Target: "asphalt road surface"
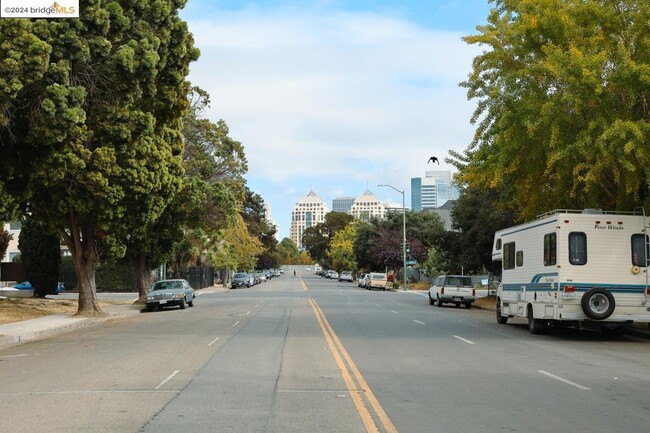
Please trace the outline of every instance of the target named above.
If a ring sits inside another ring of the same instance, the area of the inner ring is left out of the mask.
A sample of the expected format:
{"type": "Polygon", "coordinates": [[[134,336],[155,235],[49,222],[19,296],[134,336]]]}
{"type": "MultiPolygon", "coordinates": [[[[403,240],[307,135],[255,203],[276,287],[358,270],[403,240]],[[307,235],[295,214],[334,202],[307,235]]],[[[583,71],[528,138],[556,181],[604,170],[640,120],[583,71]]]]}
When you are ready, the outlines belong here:
{"type": "Polygon", "coordinates": [[[647,433],[650,429],[650,341],[627,336],[610,338],[591,331],[567,330],[546,335],[530,335],[523,321],[498,326],[493,312],[430,306],[423,293],[366,291],[351,283],[340,283],[305,273],[299,278],[286,275],[255,287],[199,295],[193,308],[139,314],[0,351],[0,432],[273,432],[462,432],[590,432],[647,433]]]}

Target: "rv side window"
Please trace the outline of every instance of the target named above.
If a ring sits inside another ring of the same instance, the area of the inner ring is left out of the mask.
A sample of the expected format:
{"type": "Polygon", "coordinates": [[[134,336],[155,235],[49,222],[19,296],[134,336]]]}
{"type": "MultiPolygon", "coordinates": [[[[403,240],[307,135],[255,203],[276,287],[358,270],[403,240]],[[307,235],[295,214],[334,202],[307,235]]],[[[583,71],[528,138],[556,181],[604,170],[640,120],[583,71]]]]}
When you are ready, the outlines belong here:
{"type": "Polygon", "coordinates": [[[585,232],[570,232],[569,235],[569,260],[570,264],[575,265],[585,265],[587,262],[587,238],[585,232]]]}
{"type": "Polygon", "coordinates": [[[557,244],[557,237],[556,233],[549,233],[544,236],[544,265],[548,266],[557,265],[557,254],[556,250],[557,244]]]}
{"type": "Polygon", "coordinates": [[[647,267],[648,265],[648,256],[650,256],[648,236],[643,234],[634,234],[631,239],[632,255],[632,263],[634,266],[647,267]]]}
{"type": "Polygon", "coordinates": [[[497,250],[501,250],[502,247],[502,243],[501,238],[497,239],[496,242],[495,249],[497,250]]]}
{"type": "Polygon", "coordinates": [[[513,242],[503,244],[503,270],[511,269],[515,269],[515,243],[513,242]]]}
{"type": "Polygon", "coordinates": [[[516,266],[519,267],[523,266],[523,251],[517,251],[516,256],[516,266]]]}

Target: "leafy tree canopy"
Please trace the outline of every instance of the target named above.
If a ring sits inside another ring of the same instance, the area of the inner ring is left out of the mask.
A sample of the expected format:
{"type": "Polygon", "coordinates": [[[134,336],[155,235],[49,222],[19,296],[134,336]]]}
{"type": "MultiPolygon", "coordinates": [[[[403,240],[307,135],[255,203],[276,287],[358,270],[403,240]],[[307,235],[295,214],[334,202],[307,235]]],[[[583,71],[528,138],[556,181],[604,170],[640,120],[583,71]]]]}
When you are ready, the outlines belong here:
{"type": "Polygon", "coordinates": [[[351,223],[342,229],[337,231],[330,243],[327,254],[331,268],[340,272],[344,270],[348,270],[352,271],[357,269],[357,264],[354,254],[353,247],[356,235],[356,230],[357,224],[351,223]]]}
{"type": "Polygon", "coordinates": [[[468,89],[468,97],[479,102],[472,121],[478,125],[474,141],[464,154],[450,153],[460,171],[458,178],[465,185],[503,191],[503,198],[516,212],[519,219],[529,218],[550,209],[594,207],[629,210],[640,204],[650,204],[650,101],[650,2],[638,0],[496,0],[486,25],[478,27],[478,34],[465,37],[466,42],[483,46],[485,51],[474,59],[472,73],[462,85],[468,89]]]}

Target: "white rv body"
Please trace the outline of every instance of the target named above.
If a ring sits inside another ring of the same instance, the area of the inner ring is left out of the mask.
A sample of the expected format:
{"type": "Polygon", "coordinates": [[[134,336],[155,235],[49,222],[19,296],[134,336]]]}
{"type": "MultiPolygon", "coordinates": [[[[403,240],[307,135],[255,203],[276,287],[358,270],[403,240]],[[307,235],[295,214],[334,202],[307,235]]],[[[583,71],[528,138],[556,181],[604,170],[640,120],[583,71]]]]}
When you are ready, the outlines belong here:
{"type": "Polygon", "coordinates": [[[626,213],[618,212],[559,210],[542,215],[536,220],[496,232],[492,255],[494,261],[502,261],[502,282],[497,291],[497,321],[504,324],[510,316],[528,318],[530,331],[535,333],[548,326],[561,324],[596,325],[606,328],[629,325],[635,321],[650,322],[648,266],[649,257],[648,222],[642,210],[626,213]]]}

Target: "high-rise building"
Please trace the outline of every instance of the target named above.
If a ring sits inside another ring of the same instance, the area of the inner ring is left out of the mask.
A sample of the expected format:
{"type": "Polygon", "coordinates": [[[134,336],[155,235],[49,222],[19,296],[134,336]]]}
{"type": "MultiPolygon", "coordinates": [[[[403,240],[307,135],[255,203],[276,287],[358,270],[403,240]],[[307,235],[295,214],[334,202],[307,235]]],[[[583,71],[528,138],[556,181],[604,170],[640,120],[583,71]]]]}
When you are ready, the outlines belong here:
{"type": "Polygon", "coordinates": [[[309,228],[324,222],[325,215],[329,212],[329,209],[324,201],[320,199],[316,193],[310,191],[307,195],[300,199],[296,204],[292,213],[290,236],[297,246],[299,250],[303,250],[302,237],[304,233],[305,229],[309,228]]]}
{"type": "Polygon", "coordinates": [[[459,194],[457,187],[452,183],[451,171],[427,171],[424,178],[411,178],[411,207],[413,211],[420,211],[430,209],[435,209],[440,207],[449,200],[453,200],[457,199],[459,194]]]}
{"type": "Polygon", "coordinates": [[[332,212],[338,212],[349,213],[354,202],[355,198],[353,197],[337,197],[332,200],[332,212]]]}
{"type": "Polygon", "coordinates": [[[384,206],[381,202],[369,189],[363,194],[355,199],[352,205],[349,213],[356,218],[362,221],[368,221],[372,218],[378,218],[383,219],[386,212],[384,206]]]}

